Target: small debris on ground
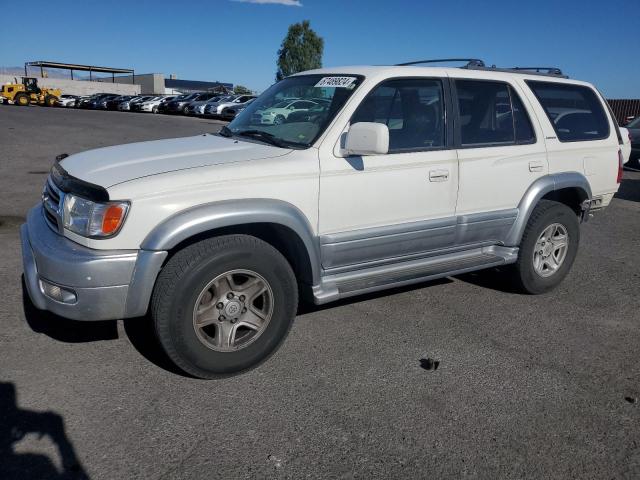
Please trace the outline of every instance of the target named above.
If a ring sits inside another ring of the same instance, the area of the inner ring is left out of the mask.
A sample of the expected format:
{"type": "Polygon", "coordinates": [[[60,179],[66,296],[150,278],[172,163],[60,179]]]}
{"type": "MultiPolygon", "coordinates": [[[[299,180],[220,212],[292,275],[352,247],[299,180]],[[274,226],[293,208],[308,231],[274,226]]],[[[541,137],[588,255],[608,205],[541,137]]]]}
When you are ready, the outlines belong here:
{"type": "Polygon", "coordinates": [[[432,359],[433,358],[424,358],[420,359],[420,367],[428,371],[436,371],[440,363],[440,361],[432,359]]]}

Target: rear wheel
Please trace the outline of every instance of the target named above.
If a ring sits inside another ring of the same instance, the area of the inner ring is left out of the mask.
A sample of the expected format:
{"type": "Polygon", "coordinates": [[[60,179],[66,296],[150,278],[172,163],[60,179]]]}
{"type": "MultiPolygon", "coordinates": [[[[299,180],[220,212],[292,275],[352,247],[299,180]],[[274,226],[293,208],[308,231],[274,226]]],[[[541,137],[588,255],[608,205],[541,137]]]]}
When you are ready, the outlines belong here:
{"type": "Polygon", "coordinates": [[[229,235],[201,241],[175,254],[162,271],[155,286],[151,307],[151,312],[159,342],[173,362],[187,373],[200,378],[211,378],[228,375],[246,370],[258,365],[276,351],[286,336],[292,324],[297,308],[297,283],[289,263],[274,247],[256,238],[246,235],[229,235]]]}
{"type": "Polygon", "coordinates": [[[30,100],[29,96],[25,93],[19,93],[15,95],[14,100],[14,105],[22,106],[26,106],[30,104],[30,100]]]}
{"type": "Polygon", "coordinates": [[[157,114],[158,112],[158,106],[154,106],[153,108],[152,106],[152,113],[157,114]]]}
{"type": "Polygon", "coordinates": [[[525,229],[521,243],[518,259],[513,268],[514,278],[517,285],[522,291],[532,294],[539,294],[547,292],[558,286],[567,275],[575,259],[578,250],[580,233],[578,217],[575,212],[565,205],[554,201],[542,200],[534,210],[525,229]]]}

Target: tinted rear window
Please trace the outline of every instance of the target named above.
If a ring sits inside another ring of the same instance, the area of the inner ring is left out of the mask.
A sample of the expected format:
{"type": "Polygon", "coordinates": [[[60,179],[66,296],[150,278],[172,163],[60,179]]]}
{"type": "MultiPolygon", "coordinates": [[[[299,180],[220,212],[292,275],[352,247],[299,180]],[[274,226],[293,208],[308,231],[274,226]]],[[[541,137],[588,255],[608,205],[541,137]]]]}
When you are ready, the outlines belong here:
{"type": "Polygon", "coordinates": [[[528,115],[519,97],[508,83],[480,80],[455,80],[458,104],[461,144],[465,146],[482,146],[535,143],[535,135],[528,115]]]}
{"type": "Polygon", "coordinates": [[[538,81],[531,81],[526,81],[540,102],[553,126],[559,140],[563,142],[588,141],[608,138],[610,133],[609,121],[601,102],[595,92],[590,88],[584,86],[538,81]]]}

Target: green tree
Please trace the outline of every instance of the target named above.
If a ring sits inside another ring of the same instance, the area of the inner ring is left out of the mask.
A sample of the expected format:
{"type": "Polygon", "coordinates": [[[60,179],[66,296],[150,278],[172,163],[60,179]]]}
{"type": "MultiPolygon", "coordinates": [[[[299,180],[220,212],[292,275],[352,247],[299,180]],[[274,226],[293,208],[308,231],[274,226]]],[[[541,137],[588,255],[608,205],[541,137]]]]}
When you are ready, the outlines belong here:
{"type": "Polygon", "coordinates": [[[246,87],[242,85],[236,85],[234,88],[234,93],[238,95],[248,95],[252,94],[252,91],[246,87]]]}
{"type": "Polygon", "coordinates": [[[303,22],[290,25],[287,33],[278,52],[276,79],[278,81],[290,75],[303,71],[322,67],[322,58],[324,46],[324,40],[311,29],[309,20],[303,22]]]}

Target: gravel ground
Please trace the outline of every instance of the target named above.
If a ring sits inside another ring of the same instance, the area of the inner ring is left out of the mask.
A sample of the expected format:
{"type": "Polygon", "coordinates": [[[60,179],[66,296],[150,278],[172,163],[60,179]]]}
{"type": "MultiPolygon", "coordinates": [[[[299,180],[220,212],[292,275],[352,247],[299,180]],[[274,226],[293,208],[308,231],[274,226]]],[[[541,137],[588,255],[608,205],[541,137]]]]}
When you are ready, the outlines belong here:
{"type": "Polygon", "coordinates": [[[495,272],[483,272],[352,299],[325,308],[303,307],[284,346],[266,364],[244,375],[217,381],[199,381],[178,374],[160,355],[146,321],[139,319],[123,322],[77,323],[34,310],[23,298],[18,227],[30,206],[36,203],[54,155],[107,145],[217,131],[220,122],[191,118],[125,113],[0,106],[0,284],[5,288],[0,307],[0,478],[191,479],[228,478],[640,478],[640,368],[638,360],[640,324],[640,173],[629,171],[612,206],[583,226],[581,248],[571,274],[556,291],[539,297],[514,294],[495,272]]]}

